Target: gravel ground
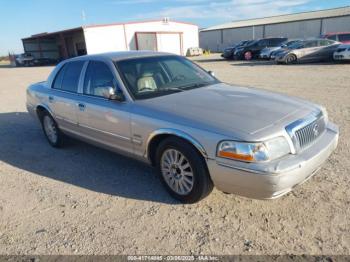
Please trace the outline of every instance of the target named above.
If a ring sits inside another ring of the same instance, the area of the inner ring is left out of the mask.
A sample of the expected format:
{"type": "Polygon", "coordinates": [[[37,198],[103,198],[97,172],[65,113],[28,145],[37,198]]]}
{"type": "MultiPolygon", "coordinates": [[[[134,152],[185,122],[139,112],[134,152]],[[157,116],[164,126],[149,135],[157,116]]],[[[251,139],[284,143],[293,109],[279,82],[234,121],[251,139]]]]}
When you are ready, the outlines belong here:
{"type": "Polygon", "coordinates": [[[285,196],[273,201],[252,200],[234,195],[226,195],[216,190],[206,199],[195,205],[182,205],[172,200],[164,190],[151,168],[135,161],[77,141],[72,141],[63,150],[52,149],[45,140],[37,122],[30,118],[25,108],[25,89],[30,83],[46,79],[53,67],[27,68],[0,68],[0,254],[7,254],[287,254],[350,254],[350,176],[350,64],[324,64],[281,66],[273,65],[267,62],[234,62],[221,60],[218,55],[194,59],[204,68],[214,71],[220,80],[234,84],[257,87],[302,97],[327,106],[331,120],[340,125],[341,135],[338,148],[317,175],[285,196]]]}

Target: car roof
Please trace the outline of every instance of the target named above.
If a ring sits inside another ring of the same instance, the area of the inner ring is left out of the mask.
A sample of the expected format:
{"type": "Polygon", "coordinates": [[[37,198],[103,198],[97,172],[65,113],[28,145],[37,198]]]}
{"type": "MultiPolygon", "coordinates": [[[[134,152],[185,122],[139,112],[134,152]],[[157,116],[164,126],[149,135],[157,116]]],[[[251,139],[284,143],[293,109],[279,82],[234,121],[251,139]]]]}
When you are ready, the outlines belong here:
{"type": "Polygon", "coordinates": [[[342,34],[350,34],[350,32],[331,32],[329,33],[325,33],[324,36],[341,35],[342,34]]]}
{"type": "Polygon", "coordinates": [[[117,52],[112,52],[89,55],[85,55],[65,60],[67,61],[88,60],[90,60],[96,58],[96,59],[111,60],[114,62],[134,58],[146,57],[167,56],[171,55],[173,56],[177,56],[174,54],[162,52],[148,51],[119,51],[117,52]]]}

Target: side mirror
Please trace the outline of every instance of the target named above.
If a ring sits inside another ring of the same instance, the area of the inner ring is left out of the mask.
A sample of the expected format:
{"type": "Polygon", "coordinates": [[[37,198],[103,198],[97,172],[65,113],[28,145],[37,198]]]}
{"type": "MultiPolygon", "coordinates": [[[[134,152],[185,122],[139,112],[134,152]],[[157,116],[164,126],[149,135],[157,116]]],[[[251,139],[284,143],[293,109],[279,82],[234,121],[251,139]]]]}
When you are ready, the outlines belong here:
{"type": "Polygon", "coordinates": [[[113,87],[109,87],[108,90],[108,99],[117,101],[121,102],[125,101],[125,97],[122,91],[118,89],[119,90],[115,90],[113,87]]]}
{"type": "Polygon", "coordinates": [[[209,74],[213,77],[215,77],[215,73],[212,71],[208,71],[209,74]]]}

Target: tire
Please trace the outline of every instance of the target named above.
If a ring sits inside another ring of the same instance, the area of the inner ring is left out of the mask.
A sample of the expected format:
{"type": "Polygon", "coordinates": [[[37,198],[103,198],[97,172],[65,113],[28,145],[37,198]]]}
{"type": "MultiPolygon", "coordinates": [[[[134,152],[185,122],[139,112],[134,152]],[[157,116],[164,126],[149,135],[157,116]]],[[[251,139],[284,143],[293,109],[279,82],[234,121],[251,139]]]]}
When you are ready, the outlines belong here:
{"type": "Polygon", "coordinates": [[[285,59],[285,64],[295,64],[297,61],[297,57],[293,54],[289,54],[285,59]]]}
{"type": "Polygon", "coordinates": [[[46,138],[49,143],[52,147],[58,148],[62,146],[63,144],[64,136],[62,132],[60,130],[56,122],[50,114],[46,111],[44,111],[41,115],[40,119],[42,126],[43,131],[46,138]]]}
{"type": "Polygon", "coordinates": [[[251,51],[246,51],[244,54],[244,60],[248,61],[252,60],[253,56],[251,51]]]}
{"type": "Polygon", "coordinates": [[[197,202],[209,195],[213,189],[213,185],[205,161],[198,151],[190,144],[184,140],[173,137],[170,137],[161,142],[157,149],[156,156],[156,164],[157,172],[163,184],[171,196],[180,201],[188,204],[197,202]]]}

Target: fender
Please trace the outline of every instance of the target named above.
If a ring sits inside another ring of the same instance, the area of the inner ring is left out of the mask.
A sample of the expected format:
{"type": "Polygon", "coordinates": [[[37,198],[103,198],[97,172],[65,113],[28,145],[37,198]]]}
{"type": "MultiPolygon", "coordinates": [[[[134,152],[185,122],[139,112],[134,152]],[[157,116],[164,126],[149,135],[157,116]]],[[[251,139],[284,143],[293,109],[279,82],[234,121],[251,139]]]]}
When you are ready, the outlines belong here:
{"type": "Polygon", "coordinates": [[[149,158],[149,146],[151,142],[156,136],[165,134],[168,135],[173,135],[181,138],[186,140],[194,146],[195,146],[205,159],[208,159],[208,156],[203,146],[194,138],[188,134],[182,131],[176,129],[166,128],[162,128],[152,132],[149,136],[146,143],[146,149],[145,156],[148,160],[149,158]]]}
{"type": "Polygon", "coordinates": [[[43,104],[38,104],[37,106],[36,104],[35,111],[37,115],[37,111],[38,107],[43,107],[45,110],[49,112],[52,117],[53,117],[56,121],[55,116],[52,111],[47,105],[43,104]]]}

